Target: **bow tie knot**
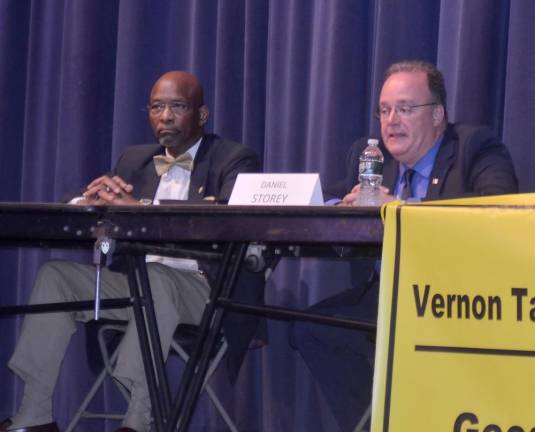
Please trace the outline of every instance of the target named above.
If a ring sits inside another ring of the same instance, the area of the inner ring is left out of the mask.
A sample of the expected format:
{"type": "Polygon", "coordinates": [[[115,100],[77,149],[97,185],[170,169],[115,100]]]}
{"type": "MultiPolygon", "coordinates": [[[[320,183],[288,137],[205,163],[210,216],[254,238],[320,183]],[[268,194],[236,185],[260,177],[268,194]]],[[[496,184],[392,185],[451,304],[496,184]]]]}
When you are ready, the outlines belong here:
{"type": "Polygon", "coordinates": [[[157,155],[153,157],[155,168],[159,177],[168,171],[174,166],[179,166],[184,169],[189,171],[193,171],[193,160],[190,154],[187,152],[182,154],[175,158],[167,155],[157,155]]]}

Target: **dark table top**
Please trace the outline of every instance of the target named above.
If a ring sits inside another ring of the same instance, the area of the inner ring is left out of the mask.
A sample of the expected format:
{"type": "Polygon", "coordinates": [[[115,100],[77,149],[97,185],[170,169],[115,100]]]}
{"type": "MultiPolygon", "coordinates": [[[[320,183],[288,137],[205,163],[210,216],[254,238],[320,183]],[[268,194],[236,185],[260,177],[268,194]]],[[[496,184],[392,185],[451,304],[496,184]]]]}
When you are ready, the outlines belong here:
{"type": "Polygon", "coordinates": [[[126,242],[192,242],[196,243],[220,241],[258,242],[274,244],[317,244],[356,245],[360,244],[381,245],[383,229],[379,208],[356,208],[325,206],[234,206],[211,204],[191,204],[148,206],[81,206],[65,204],[35,203],[6,203],[0,203],[0,241],[30,241],[93,242],[99,232],[103,230],[116,240],[126,242]]]}

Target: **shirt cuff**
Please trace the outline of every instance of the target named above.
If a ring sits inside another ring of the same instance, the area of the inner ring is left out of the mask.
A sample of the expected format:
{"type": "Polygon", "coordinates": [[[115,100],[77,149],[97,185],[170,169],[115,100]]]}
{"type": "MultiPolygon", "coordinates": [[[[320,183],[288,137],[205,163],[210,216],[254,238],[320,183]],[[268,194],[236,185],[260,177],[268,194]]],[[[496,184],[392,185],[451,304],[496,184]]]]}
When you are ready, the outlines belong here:
{"type": "Polygon", "coordinates": [[[324,205],[329,206],[335,206],[342,202],[342,200],[338,198],[334,198],[327,200],[324,204],[324,205]]]}
{"type": "Polygon", "coordinates": [[[78,204],[82,201],[86,199],[85,198],[84,196],[78,196],[73,198],[67,203],[70,204],[78,204]]]}

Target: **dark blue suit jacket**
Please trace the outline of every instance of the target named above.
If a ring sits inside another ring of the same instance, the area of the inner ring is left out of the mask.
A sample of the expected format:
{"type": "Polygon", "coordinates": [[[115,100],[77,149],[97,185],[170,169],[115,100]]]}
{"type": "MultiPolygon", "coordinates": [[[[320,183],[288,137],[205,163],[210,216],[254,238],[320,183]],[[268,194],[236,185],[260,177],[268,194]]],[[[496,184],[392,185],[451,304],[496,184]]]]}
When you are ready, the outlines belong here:
{"type": "MultiPolygon", "coordinates": [[[[204,197],[214,197],[219,202],[228,202],[237,176],[240,172],[261,172],[261,166],[256,153],[248,146],[220,138],[216,135],[206,134],[203,138],[194,160],[194,167],[191,174],[188,201],[201,203],[204,197]]],[[[153,156],[166,152],[160,144],[147,144],[128,147],[121,156],[110,175],[117,175],[135,187],[132,194],[135,198],[154,198],[160,180],[154,168],[153,156]]],[[[228,313],[224,322],[224,331],[229,347],[227,354],[228,369],[231,380],[235,379],[250,342],[256,332],[259,320],[255,316],[233,313],[228,313]]],[[[259,303],[263,302],[264,274],[242,271],[235,290],[233,298],[246,302],[259,303]]],[[[207,271],[210,280],[215,280],[214,269],[206,263],[200,262],[200,266],[207,271]]],[[[111,269],[120,269],[121,263],[112,265],[111,269]]]]}
{"type": "MultiPolygon", "coordinates": [[[[319,384],[342,430],[352,431],[369,403],[372,385],[374,342],[366,333],[305,323],[295,325],[292,343],[299,351],[319,384]]],[[[425,199],[441,199],[465,196],[515,193],[518,189],[518,183],[510,156],[505,146],[486,128],[451,123],[446,130],[431,173],[431,178],[439,180],[430,183],[425,199]]],[[[309,309],[315,312],[375,321],[377,316],[378,290],[378,277],[371,278],[374,261],[351,261],[353,288],[326,299],[309,309]]],[[[367,139],[363,138],[354,143],[347,156],[346,177],[330,192],[330,197],[342,198],[358,181],[358,158],[367,144],[367,139]]],[[[398,175],[398,163],[380,143],[384,155],[383,184],[392,191],[395,187],[398,175]]]]}
{"type": "MultiPolygon", "coordinates": [[[[493,195],[514,193],[518,192],[518,182],[509,152],[505,146],[493,133],[489,128],[455,123],[447,126],[441,146],[437,154],[430,178],[438,179],[438,182],[429,184],[425,200],[445,199],[468,196],[493,195]]],[[[346,175],[345,179],[326,192],[327,196],[340,198],[347,194],[358,181],[358,160],[361,153],[367,144],[367,138],[365,137],[356,141],[351,147],[346,160],[346,175]]],[[[383,170],[383,185],[393,191],[397,181],[399,164],[387,151],[382,141],[379,142],[385,158],[383,170]]]]}

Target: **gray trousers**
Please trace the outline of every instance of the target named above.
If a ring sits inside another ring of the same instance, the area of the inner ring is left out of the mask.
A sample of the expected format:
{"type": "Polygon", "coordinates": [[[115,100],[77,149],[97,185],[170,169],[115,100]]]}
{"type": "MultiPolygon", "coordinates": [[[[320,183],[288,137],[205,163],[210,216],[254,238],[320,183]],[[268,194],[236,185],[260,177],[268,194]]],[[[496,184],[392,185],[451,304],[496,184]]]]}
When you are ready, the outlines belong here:
{"type": "MultiPolygon", "coordinates": [[[[76,331],[75,321],[88,321],[93,317],[93,310],[80,312],[59,312],[31,315],[26,315],[14,353],[9,362],[9,367],[26,382],[33,380],[44,390],[53,393],[62,360],[72,335],[76,331]]],[[[167,357],[173,333],[178,323],[199,324],[210,290],[207,280],[198,272],[182,271],[157,263],[148,263],[147,268],[164,358],[167,357]]],[[[30,304],[88,300],[93,299],[96,275],[94,267],[66,261],[49,261],[40,268],[33,287],[30,304]]],[[[146,387],[146,382],[138,337],[131,308],[102,310],[101,317],[110,319],[129,320],[127,331],[120,344],[118,360],[114,372],[115,377],[130,389],[134,381],[146,387]]],[[[127,278],[124,274],[110,271],[106,267],[101,274],[101,288],[102,298],[117,298],[130,296],[127,278]]]]}

